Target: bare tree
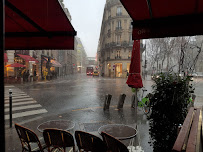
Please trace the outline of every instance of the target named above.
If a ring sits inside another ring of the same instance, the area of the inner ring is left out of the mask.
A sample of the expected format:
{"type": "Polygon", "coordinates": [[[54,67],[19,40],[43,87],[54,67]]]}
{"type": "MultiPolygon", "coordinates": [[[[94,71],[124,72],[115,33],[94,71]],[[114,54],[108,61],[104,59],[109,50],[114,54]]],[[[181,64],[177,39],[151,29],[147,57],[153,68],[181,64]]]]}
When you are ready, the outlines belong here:
{"type": "Polygon", "coordinates": [[[147,44],[148,50],[147,52],[148,60],[151,66],[151,69],[156,66],[156,72],[168,71],[172,69],[175,72],[182,73],[180,72],[184,71],[184,73],[190,73],[194,72],[199,56],[201,56],[201,52],[202,48],[203,38],[197,42],[195,38],[196,37],[176,37],[174,38],[170,38],[152,39],[148,40],[147,44]]]}

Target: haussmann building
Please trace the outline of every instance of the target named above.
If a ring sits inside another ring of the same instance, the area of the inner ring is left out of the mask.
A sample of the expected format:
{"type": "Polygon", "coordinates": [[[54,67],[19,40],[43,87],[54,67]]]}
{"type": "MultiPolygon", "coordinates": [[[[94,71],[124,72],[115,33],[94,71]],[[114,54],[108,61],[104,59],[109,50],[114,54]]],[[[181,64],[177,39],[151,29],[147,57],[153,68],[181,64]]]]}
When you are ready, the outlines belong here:
{"type": "MultiPolygon", "coordinates": [[[[132,33],[132,26],[131,24],[132,20],[123,6],[120,2],[119,0],[107,0],[105,6],[104,10],[100,36],[97,55],[98,55],[98,64],[100,73],[107,77],[120,77],[125,78],[127,74],[127,70],[129,73],[131,59],[131,55],[133,46],[132,33]]],[[[144,49],[142,43],[141,44],[140,49],[142,55],[142,53],[144,49]]]]}

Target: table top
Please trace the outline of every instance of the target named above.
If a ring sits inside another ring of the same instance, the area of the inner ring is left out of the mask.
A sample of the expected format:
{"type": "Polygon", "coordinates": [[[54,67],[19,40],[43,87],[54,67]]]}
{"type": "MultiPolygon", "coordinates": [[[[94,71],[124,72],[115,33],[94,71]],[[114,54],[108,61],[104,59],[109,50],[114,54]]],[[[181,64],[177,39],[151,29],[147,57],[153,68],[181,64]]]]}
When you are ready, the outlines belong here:
{"type": "Polygon", "coordinates": [[[44,132],[42,131],[47,128],[52,128],[66,130],[66,131],[69,130],[73,129],[75,125],[75,123],[69,120],[52,120],[45,122],[39,125],[37,128],[40,132],[44,132]]]}
{"type": "Polygon", "coordinates": [[[98,130],[98,131],[100,135],[102,131],[105,132],[110,135],[120,140],[124,140],[134,138],[136,136],[137,132],[138,131],[134,128],[130,126],[122,124],[109,124],[107,125],[101,126],[98,130]]]}

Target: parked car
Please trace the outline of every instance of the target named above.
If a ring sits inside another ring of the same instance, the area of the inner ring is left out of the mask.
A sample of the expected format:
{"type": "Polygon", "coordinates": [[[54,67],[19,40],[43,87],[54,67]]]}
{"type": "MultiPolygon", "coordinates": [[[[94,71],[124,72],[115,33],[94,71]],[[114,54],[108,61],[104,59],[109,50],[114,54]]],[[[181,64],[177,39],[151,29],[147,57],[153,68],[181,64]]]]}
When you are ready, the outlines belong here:
{"type": "Polygon", "coordinates": [[[99,72],[98,71],[94,71],[93,74],[93,78],[95,76],[99,76],[99,72]]]}

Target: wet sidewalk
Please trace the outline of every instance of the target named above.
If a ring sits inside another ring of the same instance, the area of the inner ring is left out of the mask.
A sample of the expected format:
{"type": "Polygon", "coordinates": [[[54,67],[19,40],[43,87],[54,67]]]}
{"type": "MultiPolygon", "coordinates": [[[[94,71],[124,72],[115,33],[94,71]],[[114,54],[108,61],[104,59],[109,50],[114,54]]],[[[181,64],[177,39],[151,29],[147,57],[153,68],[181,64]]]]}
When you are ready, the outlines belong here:
{"type": "MultiPolygon", "coordinates": [[[[42,133],[37,130],[38,125],[44,122],[51,120],[57,120],[61,119],[65,120],[69,120],[74,121],[75,125],[74,129],[70,131],[73,135],[75,130],[80,130],[85,131],[93,134],[97,136],[101,137],[98,132],[98,129],[102,126],[108,124],[124,124],[138,129],[138,132],[136,137],[135,138],[134,142],[134,146],[138,146],[139,145],[143,148],[145,152],[152,152],[152,146],[151,148],[148,142],[149,142],[149,132],[148,134],[149,128],[148,121],[146,115],[143,114],[142,110],[138,108],[138,114],[136,119],[136,110],[131,108],[130,105],[125,105],[123,109],[121,110],[117,110],[116,108],[116,104],[115,106],[111,106],[109,110],[107,111],[103,111],[103,107],[94,107],[82,109],[77,109],[58,115],[54,115],[35,120],[27,123],[19,124],[21,125],[28,128],[32,130],[40,137],[42,137],[42,133]]],[[[15,127],[11,128],[7,128],[6,131],[6,150],[7,152],[14,151],[18,152],[22,150],[21,147],[20,141],[18,137],[16,132],[15,127]]],[[[128,144],[128,140],[124,143],[128,144]]]]}

